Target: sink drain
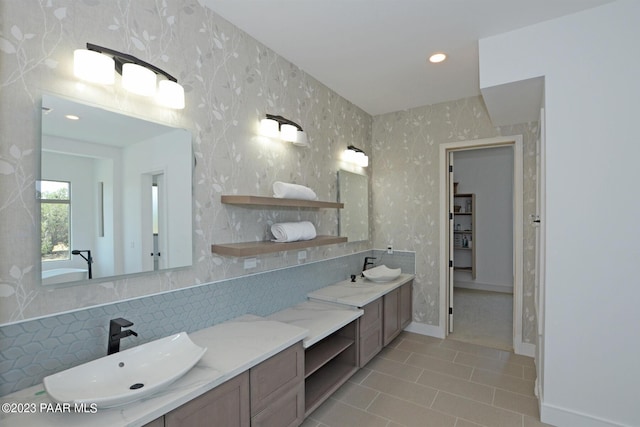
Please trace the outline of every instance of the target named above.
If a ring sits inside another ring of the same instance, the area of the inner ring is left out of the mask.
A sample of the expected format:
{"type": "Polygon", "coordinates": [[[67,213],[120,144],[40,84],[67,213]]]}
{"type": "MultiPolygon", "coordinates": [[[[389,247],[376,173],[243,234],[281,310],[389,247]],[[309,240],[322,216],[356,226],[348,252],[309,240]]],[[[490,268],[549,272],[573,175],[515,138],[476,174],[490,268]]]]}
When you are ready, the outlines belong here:
{"type": "Polygon", "coordinates": [[[140,388],[144,387],[144,384],[140,383],[136,383],[132,385],[129,388],[132,390],[140,389],[140,388]]]}

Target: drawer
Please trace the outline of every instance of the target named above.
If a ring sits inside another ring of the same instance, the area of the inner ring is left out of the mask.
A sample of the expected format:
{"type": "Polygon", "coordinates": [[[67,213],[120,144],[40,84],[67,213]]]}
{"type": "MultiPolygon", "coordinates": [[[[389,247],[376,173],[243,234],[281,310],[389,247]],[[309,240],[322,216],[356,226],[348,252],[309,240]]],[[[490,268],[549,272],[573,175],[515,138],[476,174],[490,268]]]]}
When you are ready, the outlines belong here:
{"type": "Polygon", "coordinates": [[[212,419],[219,425],[226,427],[248,427],[250,423],[249,394],[249,375],[245,372],[175,409],[164,416],[164,427],[207,427],[212,425],[212,419]]]}
{"type": "Polygon", "coordinates": [[[273,402],[268,407],[252,418],[251,427],[292,427],[299,426],[304,421],[305,413],[304,383],[300,383],[297,387],[293,389],[273,402]]]}
{"type": "Polygon", "coordinates": [[[293,389],[297,388],[304,380],[304,350],[301,341],[268,359],[250,370],[251,410],[251,415],[254,416],[258,414],[268,406],[293,389]]]}
{"type": "Polygon", "coordinates": [[[358,366],[362,367],[368,363],[373,357],[381,351],[382,347],[382,327],[380,326],[374,328],[370,328],[366,334],[360,336],[359,340],[360,342],[359,349],[358,366]]]}
{"type": "Polygon", "coordinates": [[[382,325],[383,307],[382,298],[379,298],[363,307],[364,314],[359,318],[360,324],[360,337],[366,334],[368,334],[370,329],[375,328],[380,328],[382,325]]]}

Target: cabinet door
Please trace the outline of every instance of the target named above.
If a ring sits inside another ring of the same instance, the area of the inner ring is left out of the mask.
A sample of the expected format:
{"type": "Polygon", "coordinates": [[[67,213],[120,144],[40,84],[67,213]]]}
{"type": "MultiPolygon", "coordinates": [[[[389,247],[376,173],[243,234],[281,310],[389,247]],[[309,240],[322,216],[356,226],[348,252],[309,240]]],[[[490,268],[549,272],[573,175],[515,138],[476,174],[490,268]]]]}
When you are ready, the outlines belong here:
{"type": "Polygon", "coordinates": [[[281,397],[304,382],[304,350],[301,342],[300,342],[277,354],[256,366],[250,370],[251,402],[251,415],[255,416],[281,397]]]}
{"type": "Polygon", "coordinates": [[[305,411],[304,383],[300,383],[298,386],[271,403],[268,407],[252,418],[251,423],[251,427],[297,427],[304,421],[305,411]]]}
{"type": "Polygon", "coordinates": [[[359,340],[359,353],[358,366],[361,367],[370,361],[382,348],[383,303],[382,298],[379,298],[363,307],[364,314],[359,319],[360,323],[359,340]]]}
{"type": "Polygon", "coordinates": [[[172,411],[165,415],[165,427],[208,427],[214,425],[218,427],[249,427],[250,423],[249,382],[249,373],[245,372],[172,411]]]}
{"type": "Polygon", "coordinates": [[[401,330],[407,327],[411,323],[412,319],[412,287],[413,281],[412,281],[400,287],[400,302],[399,300],[400,310],[399,314],[400,316],[400,328],[401,330]]]}
{"type": "Polygon", "coordinates": [[[399,288],[396,289],[386,294],[383,298],[383,310],[384,314],[383,321],[383,345],[386,346],[400,333],[399,314],[399,288]]]}

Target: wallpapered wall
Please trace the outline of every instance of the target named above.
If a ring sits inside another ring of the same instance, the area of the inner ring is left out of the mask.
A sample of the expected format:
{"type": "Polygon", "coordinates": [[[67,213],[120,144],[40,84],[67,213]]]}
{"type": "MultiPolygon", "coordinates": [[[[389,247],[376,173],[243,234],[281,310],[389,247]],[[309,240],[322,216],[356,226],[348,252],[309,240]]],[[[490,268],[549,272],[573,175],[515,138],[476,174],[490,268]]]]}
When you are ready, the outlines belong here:
{"type": "Polygon", "coordinates": [[[522,334],[524,343],[535,343],[534,281],[535,243],[534,229],[530,224],[529,215],[535,213],[535,199],[536,143],[539,133],[537,122],[507,127],[493,127],[481,97],[475,97],[373,117],[373,180],[374,247],[385,247],[390,244],[403,249],[416,252],[416,278],[414,282],[414,320],[431,325],[439,325],[439,235],[440,231],[439,214],[439,143],[522,134],[523,138],[524,164],[524,222],[523,329],[522,334]]]}
{"type": "MultiPolygon", "coordinates": [[[[311,186],[322,200],[336,200],[340,152],[350,143],[370,152],[371,117],[256,41],[193,0],[176,1],[156,0],[117,1],[107,0],[12,0],[0,2],[0,237],[0,324],[95,305],[247,274],[241,260],[211,255],[210,244],[264,239],[269,222],[304,219],[313,220],[320,234],[337,234],[337,213],[334,209],[315,211],[243,209],[220,204],[221,193],[272,195],[271,185],[276,179],[311,186]],[[34,181],[39,176],[40,124],[40,103],[43,92],[61,95],[189,130],[193,136],[194,154],[198,162],[194,172],[194,267],[175,271],[148,274],[113,281],[46,291],[39,284],[39,206],[35,200],[34,181]],[[80,85],[72,74],[72,52],[89,42],[132,54],[175,75],[186,90],[186,108],[181,111],[168,110],[122,90],[117,83],[112,87],[80,85]],[[297,122],[307,131],[312,148],[304,149],[281,143],[266,143],[255,137],[257,122],[265,113],[280,114],[297,122]]],[[[370,241],[308,249],[308,261],[324,259],[370,249],[370,241]]],[[[248,274],[298,264],[296,251],[258,257],[258,266],[248,274]]]]}

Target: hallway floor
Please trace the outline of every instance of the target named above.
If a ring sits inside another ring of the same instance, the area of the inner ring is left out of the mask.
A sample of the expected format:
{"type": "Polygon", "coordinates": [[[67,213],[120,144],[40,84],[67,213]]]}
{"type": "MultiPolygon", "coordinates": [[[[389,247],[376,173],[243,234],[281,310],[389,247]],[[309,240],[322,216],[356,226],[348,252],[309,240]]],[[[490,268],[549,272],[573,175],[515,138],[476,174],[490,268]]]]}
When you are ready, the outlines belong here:
{"type": "Polygon", "coordinates": [[[454,329],[448,338],[505,350],[513,350],[513,294],[484,291],[461,288],[454,288],[454,329]]]}
{"type": "Polygon", "coordinates": [[[444,340],[403,331],[400,336],[357,373],[329,399],[305,420],[302,427],[453,427],[538,427],[547,425],[539,421],[537,400],[533,393],[535,374],[533,359],[510,352],[449,339],[444,340]]]}

